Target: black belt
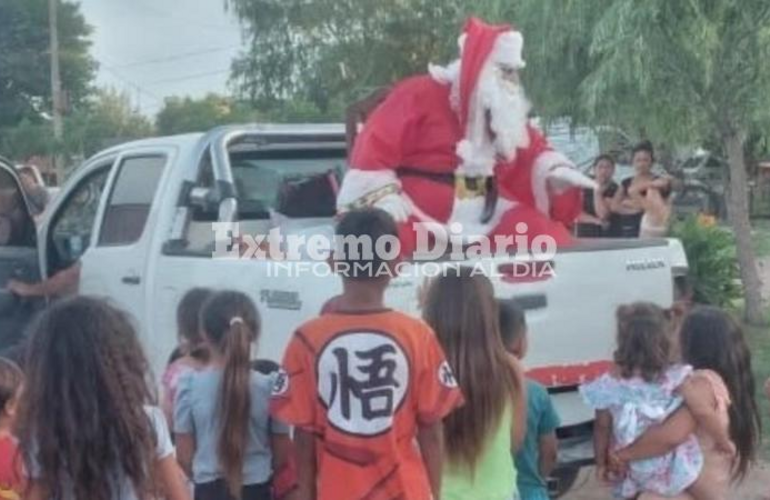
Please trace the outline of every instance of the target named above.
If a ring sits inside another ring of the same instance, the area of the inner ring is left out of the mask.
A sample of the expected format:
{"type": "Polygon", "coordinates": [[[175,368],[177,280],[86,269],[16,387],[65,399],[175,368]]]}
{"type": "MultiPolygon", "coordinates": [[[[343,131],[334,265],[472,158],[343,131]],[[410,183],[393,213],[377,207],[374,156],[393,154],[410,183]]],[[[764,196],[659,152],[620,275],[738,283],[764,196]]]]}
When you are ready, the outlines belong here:
{"type": "Polygon", "coordinates": [[[439,183],[451,185],[453,186],[455,182],[455,175],[452,173],[445,173],[431,172],[411,167],[401,167],[396,170],[398,176],[400,177],[404,176],[425,178],[439,183]]]}
{"type": "MultiPolygon", "coordinates": [[[[485,182],[485,201],[484,208],[480,221],[485,224],[489,222],[495,213],[498,197],[498,192],[496,179],[493,175],[488,177],[470,178],[463,179],[469,189],[476,190],[480,187],[476,184],[480,182],[485,182]]],[[[399,167],[396,171],[399,177],[417,177],[424,178],[439,183],[457,187],[458,177],[453,173],[440,173],[427,171],[412,167],[399,167]]]]}

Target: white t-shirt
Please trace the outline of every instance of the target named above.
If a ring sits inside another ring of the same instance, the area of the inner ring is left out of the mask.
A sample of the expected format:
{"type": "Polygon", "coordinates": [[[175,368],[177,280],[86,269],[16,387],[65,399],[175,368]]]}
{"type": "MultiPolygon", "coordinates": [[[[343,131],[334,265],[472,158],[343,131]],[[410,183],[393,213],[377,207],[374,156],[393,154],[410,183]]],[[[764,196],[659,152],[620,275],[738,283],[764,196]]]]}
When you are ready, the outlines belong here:
{"type": "MultiPolygon", "coordinates": [[[[155,450],[157,460],[161,460],[174,454],[174,449],[167,424],[163,413],[160,408],[153,406],[146,406],[145,410],[151,421],[157,441],[155,450]]],[[[124,471],[113,471],[113,477],[112,500],[138,500],[133,484],[125,476],[124,471]]],[[[31,456],[31,461],[28,465],[29,474],[32,479],[39,479],[41,471],[36,459],[35,452],[31,456]]],[[[62,495],[59,500],[75,500],[75,498],[71,483],[67,477],[62,489],[62,495]]],[[[110,473],[105,470],[105,474],[110,473]]]]}

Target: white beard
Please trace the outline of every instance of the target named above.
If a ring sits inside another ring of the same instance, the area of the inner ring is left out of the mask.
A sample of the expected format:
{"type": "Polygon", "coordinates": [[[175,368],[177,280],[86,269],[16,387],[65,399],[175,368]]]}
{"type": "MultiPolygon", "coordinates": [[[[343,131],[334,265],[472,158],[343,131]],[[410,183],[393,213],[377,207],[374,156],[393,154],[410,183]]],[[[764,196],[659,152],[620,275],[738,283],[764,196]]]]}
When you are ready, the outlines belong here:
{"type": "Polygon", "coordinates": [[[481,74],[476,94],[478,109],[488,110],[491,117],[490,128],[495,134],[493,143],[497,154],[509,161],[514,159],[517,148],[525,148],[529,146],[529,134],[527,129],[528,117],[531,106],[525,95],[523,87],[503,80],[493,73],[481,74]]]}

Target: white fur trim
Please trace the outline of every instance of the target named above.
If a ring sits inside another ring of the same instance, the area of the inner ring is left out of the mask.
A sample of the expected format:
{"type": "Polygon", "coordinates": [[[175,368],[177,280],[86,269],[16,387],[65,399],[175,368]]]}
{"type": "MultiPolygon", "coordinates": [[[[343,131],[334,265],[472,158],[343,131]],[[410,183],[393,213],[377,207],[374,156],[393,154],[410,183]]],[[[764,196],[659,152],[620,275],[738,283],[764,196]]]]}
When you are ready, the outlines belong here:
{"type": "Polygon", "coordinates": [[[523,35],[517,31],[509,31],[497,36],[494,47],[490,56],[490,60],[498,64],[504,64],[516,69],[523,69],[526,65],[522,55],[524,42],[523,35]]]}
{"type": "Polygon", "coordinates": [[[493,175],[496,162],[496,155],[494,147],[489,142],[476,147],[469,139],[464,139],[458,142],[456,149],[456,154],[461,160],[456,170],[456,174],[472,177],[488,177],[493,175]]]}
{"type": "Polygon", "coordinates": [[[592,189],[596,189],[597,185],[596,181],[586,176],[571,166],[562,165],[554,168],[551,172],[549,178],[555,186],[557,190],[562,190],[574,187],[579,187],[592,189]]]}
{"type": "Polygon", "coordinates": [[[445,66],[434,64],[429,64],[428,69],[429,73],[434,80],[442,84],[452,84],[459,79],[460,71],[460,60],[456,60],[445,66]]]}
{"type": "Polygon", "coordinates": [[[394,170],[363,170],[352,168],[346,174],[344,178],[337,197],[337,206],[338,210],[344,210],[351,204],[368,194],[383,188],[389,185],[395,184],[400,188],[401,184],[394,170]]]}
{"type": "Polygon", "coordinates": [[[428,70],[432,79],[440,84],[450,86],[450,92],[449,103],[452,110],[458,113],[460,105],[460,90],[459,86],[460,74],[460,60],[456,60],[446,66],[429,64],[428,70]]]}
{"type": "Polygon", "coordinates": [[[462,234],[466,243],[474,242],[487,235],[499,224],[505,212],[509,210],[516,205],[516,203],[501,197],[497,199],[497,204],[495,213],[488,223],[482,223],[480,220],[483,213],[485,202],[485,197],[470,198],[462,199],[455,198],[452,213],[446,225],[457,223],[462,224],[462,234]]]}
{"type": "Polygon", "coordinates": [[[536,208],[545,215],[550,216],[550,199],[547,186],[549,176],[556,167],[565,166],[572,168],[573,164],[567,157],[560,153],[555,151],[547,151],[539,155],[535,161],[531,178],[532,187],[536,208]]]}

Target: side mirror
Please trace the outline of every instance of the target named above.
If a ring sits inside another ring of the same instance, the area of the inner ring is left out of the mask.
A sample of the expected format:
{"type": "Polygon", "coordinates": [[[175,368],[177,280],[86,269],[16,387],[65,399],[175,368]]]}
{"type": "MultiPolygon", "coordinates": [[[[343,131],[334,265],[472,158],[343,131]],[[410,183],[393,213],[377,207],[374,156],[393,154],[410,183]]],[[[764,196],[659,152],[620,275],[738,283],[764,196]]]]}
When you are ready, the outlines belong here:
{"type": "Polygon", "coordinates": [[[217,220],[225,222],[232,222],[237,220],[238,212],[238,202],[234,191],[229,184],[219,183],[216,187],[212,188],[208,187],[191,187],[186,197],[187,201],[186,205],[190,207],[201,219],[208,220],[217,220]]]}
{"type": "Polygon", "coordinates": [[[204,187],[194,187],[189,191],[187,204],[191,207],[205,213],[216,213],[219,208],[219,196],[215,189],[204,187]]]}

